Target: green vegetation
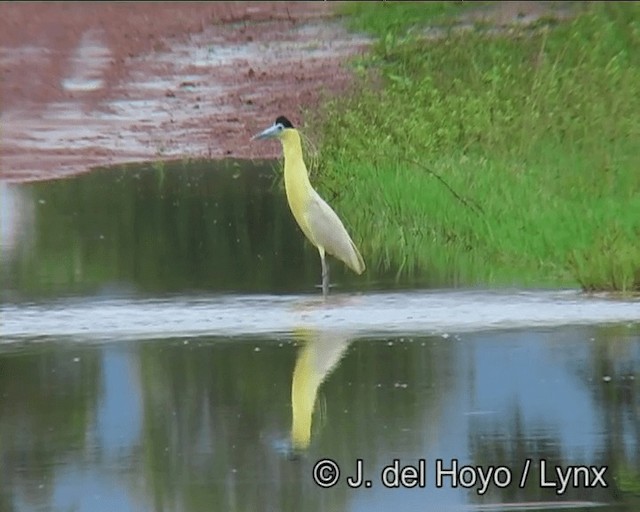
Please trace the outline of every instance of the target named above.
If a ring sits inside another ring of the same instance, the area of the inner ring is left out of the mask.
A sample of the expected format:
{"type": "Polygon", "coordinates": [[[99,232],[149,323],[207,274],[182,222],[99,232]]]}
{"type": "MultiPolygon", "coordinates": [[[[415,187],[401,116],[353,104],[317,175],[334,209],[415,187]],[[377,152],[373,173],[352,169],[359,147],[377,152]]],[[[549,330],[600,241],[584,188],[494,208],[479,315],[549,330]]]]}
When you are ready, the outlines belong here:
{"type": "Polygon", "coordinates": [[[343,9],[345,15],[349,16],[347,20],[349,28],[356,31],[364,31],[376,36],[382,37],[405,32],[415,27],[424,26],[424,22],[450,24],[456,15],[471,7],[476,8],[483,2],[413,2],[353,2],[345,3],[343,9]]]}
{"type": "Polygon", "coordinates": [[[586,290],[640,290],[640,3],[601,3],[584,5],[572,20],[546,26],[512,28],[501,33],[450,28],[439,38],[426,38],[416,24],[426,27],[433,17],[459,7],[388,3],[348,5],[349,26],[380,36],[369,55],[353,63],[360,78],[352,93],[328,103],[311,123],[320,127],[322,188],[349,225],[370,266],[450,284],[492,283],[497,284],[580,285],[586,290]],[[445,180],[469,205],[456,198],[433,173],[445,180]]]}

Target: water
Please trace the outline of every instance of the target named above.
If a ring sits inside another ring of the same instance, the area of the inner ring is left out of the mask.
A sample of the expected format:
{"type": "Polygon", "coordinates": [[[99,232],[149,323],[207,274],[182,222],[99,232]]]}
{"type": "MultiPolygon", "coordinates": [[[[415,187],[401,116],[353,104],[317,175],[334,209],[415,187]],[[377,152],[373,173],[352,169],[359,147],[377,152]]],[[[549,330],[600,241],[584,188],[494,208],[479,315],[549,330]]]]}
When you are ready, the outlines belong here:
{"type": "Polygon", "coordinates": [[[3,342],[8,343],[27,339],[64,337],[86,341],[152,339],[171,336],[184,337],[207,335],[262,335],[293,332],[301,323],[308,327],[360,334],[439,334],[525,327],[551,327],[568,324],[599,324],[638,321],[640,303],[616,301],[596,297],[586,298],[574,291],[551,292],[466,291],[444,290],[387,293],[337,294],[323,301],[319,291],[314,295],[237,295],[227,294],[176,296],[153,299],[139,299],[128,297],[109,299],[69,299],[39,303],[6,304],[3,309],[3,342]]]}
{"type": "Polygon", "coordinates": [[[2,301],[0,316],[0,511],[41,511],[360,510],[435,511],[580,510],[635,511],[640,508],[640,303],[566,290],[458,290],[431,288],[393,289],[391,278],[383,275],[352,276],[334,264],[335,290],[326,303],[320,298],[318,254],[303,244],[269,164],[235,162],[218,169],[199,163],[100,171],[69,180],[14,187],[0,184],[2,301]],[[312,474],[330,459],[341,468],[340,480],[330,488],[319,487],[312,474]],[[397,458],[399,466],[415,465],[417,486],[411,488],[411,469],[405,470],[405,486],[393,487],[391,466],[397,458]],[[557,468],[579,467],[576,480],[559,493],[557,468]],[[458,463],[461,483],[444,474],[441,488],[436,486],[438,460],[445,471],[458,463]],[[356,476],[359,458],[365,483],[354,489],[347,485],[347,477],[356,476]],[[470,466],[495,473],[486,488],[470,466]]]}
{"type": "MultiPolygon", "coordinates": [[[[98,171],[75,178],[21,186],[4,186],[0,203],[3,235],[0,258],[3,301],[35,300],[65,296],[110,296],[127,293],[156,296],[168,293],[205,291],[296,292],[307,291],[320,281],[320,264],[317,250],[305,242],[289,211],[273,162],[232,162],[216,167],[209,162],[177,163],[154,167],[136,166],[98,171]]],[[[351,289],[351,283],[366,284],[370,278],[355,276],[341,265],[333,264],[332,279],[343,290],[351,289]]]]}

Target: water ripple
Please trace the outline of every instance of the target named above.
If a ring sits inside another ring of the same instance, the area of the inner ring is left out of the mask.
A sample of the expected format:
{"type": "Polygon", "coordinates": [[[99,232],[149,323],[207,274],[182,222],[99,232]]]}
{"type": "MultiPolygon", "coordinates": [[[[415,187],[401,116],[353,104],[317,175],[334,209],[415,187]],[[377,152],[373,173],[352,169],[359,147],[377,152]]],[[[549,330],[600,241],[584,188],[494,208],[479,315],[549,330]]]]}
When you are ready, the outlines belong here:
{"type": "Polygon", "coordinates": [[[320,296],[300,295],[243,295],[185,296],[151,299],[76,299],[34,304],[4,305],[0,308],[1,319],[0,342],[5,343],[37,338],[60,337],[91,341],[185,337],[208,335],[257,335],[271,333],[290,333],[300,327],[348,331],[359,334],[408,333],[435,334],[530,327],[551,327],[560,325],[633,322],[640,322],[640,302],[632,300],[616,300],[603,297],[586,296],[575,291],[455,291],[384,292],[362,295],[336,294],[324,302],[320,296]]]}

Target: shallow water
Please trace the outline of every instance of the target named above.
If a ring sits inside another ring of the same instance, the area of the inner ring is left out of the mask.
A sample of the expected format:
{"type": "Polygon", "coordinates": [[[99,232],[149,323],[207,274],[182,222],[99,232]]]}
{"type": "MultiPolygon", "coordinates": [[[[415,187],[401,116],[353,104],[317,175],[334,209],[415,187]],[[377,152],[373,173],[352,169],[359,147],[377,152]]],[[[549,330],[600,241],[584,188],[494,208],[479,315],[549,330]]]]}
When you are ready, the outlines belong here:
{"type": "Polygon", "coordinates": [[[21,511],[365,510],[597,510],[636,511],[640,506],[640,303],[564,290],[462,290],[425,288],[395,289],[385,275],[351,276],[336,266],[333,294],[324,302],[314,284],[319,280],[317,254],[303,244],[268,166],[236,163],[219,170],[197,164],[101,171],[71,180],[2,189],[0,343],[0,510],[21,511]],[[416,467],[416,487],[407,468],[403,487],[393,487],[393,461],[416,467]],[[319,486],[312,474],[331,476],[334,462],[341,470],[339,481],[329,489],[319,486]],[[357,475],[358,458],[369,486],[349,487],[347,477],[357,475]],[[458,483],[446,471],[438,488],[438,458],[443,471],[458,463],[458,483]],[[555,488],[570,467],[579,467],[565,489],[555,488]],[[493,474],[486,486],[468,465],[493,474]]]}
{"type": "Polygon", "coordinates": [[[120,342],[115,334],[97,343],[93,336],[29,338],[20,343],[4,344],[0,358],[0,427],[2,431],[0,495],[8,510],[301,510],[524,510],[500,507],[495,503],[540,503],[530,510],[580,509],[600,503],[604,509],[635,510],[640,461],[637,370],[640,359],[640,326],[636,325],[537,327],[428,335],[376,335],[310,327],[303,323],[287,334],[175,336],[150,340],[143,337],[120,342]],[[503,489],[491,483],[483,495],[479,485],[454,488],[449,476],[436,488],[437,458],[449,469],[456,459],[460,466],[501,467],[513,480],[503,489]],[[589,466],[604,468],[608,488],[571,486],[559,496],[554,488],[541,488],[541,460],[547,464],[546,484],[558,481],[550,467],[589,466]],[[414,466],[425,460],[424,488],[388,488],[380,483],[380,472],[395,459],[414,466]],[[311,476],[316,461],[333,459],[344,472],[338,484],[328,490],[318,487],[311,476]],[[371,488],[350,489],[345,478],[356,473],[357,459],[362,459],[365,478],[372,481],[371,488]],[[517,486],[528,459],[532,467],[524,489],[517,486]],[[292,411],[296,411],[298,425],[292,425],[292,411]]]}
{"type": "MultiPolygon", "coordinates": [[[[318,252],[304,240],[290,213],[273,162],[232,161],[216,165],[209,162],[183,163],[179,162],[153,166],[133,166],[97,171],[70,179],[19,186],[0,184],[0,217],[1,221],[0,258],[1,300],[10,302],[67,296],[117,296],[123,294],[154,296],[167,293],[244,291],[274,293],[312,291],[321,278],[318,252]]],[[[351,289],[351,283],[379,287],[385,276],[355,276],[341,265],[332,264],[332,282],[342,290],[351,289]]]]}

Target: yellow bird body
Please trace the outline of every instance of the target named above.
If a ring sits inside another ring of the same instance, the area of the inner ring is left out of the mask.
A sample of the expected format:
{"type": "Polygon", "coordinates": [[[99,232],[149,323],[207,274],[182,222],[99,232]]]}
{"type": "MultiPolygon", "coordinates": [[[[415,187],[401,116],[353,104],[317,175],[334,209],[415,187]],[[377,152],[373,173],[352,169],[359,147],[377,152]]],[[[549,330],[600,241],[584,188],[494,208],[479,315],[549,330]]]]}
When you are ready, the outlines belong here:
{"type": "Polygon", "coordinates": [[[255,139],[278,138],[282,144],[284,156],[284,174],[287,199],[293,215],[304,234],[319,251],[322,265],[322,286],[324,295],[328,294],[329,280],[329,269],[325,259],[325,253],[333,256],[342,261],[357,274],[363,273],[366,267],[361,255],[338,216],[313,188],[309,180],[308,173],[303,157],[300,135],[286,118],[280,116],[274,125],[254,137],[255,139]]]}
{"type": "Polygon", "coordinates": [[[313,188],[308,177],[308,172],[302,156],[302,150],[299,132],[292,128],[284,130],[281,140],[284,154],[284,168],[285,188],[289,205],[294,217],[304,234],[319,251],[327,253],[341,260],[355,272],[360,275],[366,267],[363,259],[338,216],[313,188]]]}
{"type": "Polygon", "coordinates": [[[281,140],[283,148],[284,158],[284,169],[285,189],[289,206],[296,221],[307,238],[316,246],[306,218],[304,214],[308,209],[312,194],[315,190],[312,187],[308,177],[308,172],[302,157],[301,147],[299,133],[290,130],[289,133],[284,133],[281,140]]]}

